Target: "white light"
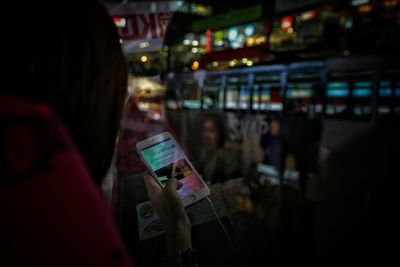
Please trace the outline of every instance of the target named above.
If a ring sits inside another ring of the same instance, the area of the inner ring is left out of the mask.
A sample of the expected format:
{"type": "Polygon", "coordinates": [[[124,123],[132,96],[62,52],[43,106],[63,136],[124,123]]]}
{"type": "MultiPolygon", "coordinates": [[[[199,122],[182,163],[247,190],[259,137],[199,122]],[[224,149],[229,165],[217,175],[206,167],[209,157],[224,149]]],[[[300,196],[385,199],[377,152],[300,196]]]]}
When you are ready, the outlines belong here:
{"type": "Polygon", "coordinates": [[[365,4],[371,1],[369,0],[352,0],[351,3],[352,6],[357,6],[365,4]]]}
{"type": "Polygon", "coordinates": [[[250,59],[249,61],[247,61],[246,65],[250,67],[251,65],[252,67],[253,63],[250,59]]]}
{"type": "Polygon", "coordinates": [[[149,47],[149,43],[146,41],[141,43],[140,42],[139,46],[141,49],[149,47]]]}
{"type": "Polygon", "coordinates": [[[244,30],[245,35],[247,36],[251,36],[253,35],[255,31],[255,27],[252,25],[250,24],[246,26],[244,30]]]}
{"type": "Polygon", "coordinates": [[[218,63],[219,62],[216,61],[212,62],[212,66],[215,67],[219,66],[218,65],[218,63]]]}
{"type": "Polygon", "coordinates": [[[161,118],[161,114],[159,112],[155,112],[152,117],[153,117],[154,120],[160,120],[161,118]]]}
{"type": "Polygon", "coordinates": [[[183,41],[184,46],[185,45],[190,45],[190,40],[186,39],[183,41]]]}
{"type": "Polygon", "coordinates": [[[199,49],[195,47],[191,49],[191,52],[194,53],[198,53],[199,50],[197,50],[199,49]]]}
{"type": "Polygon", "coordinates": [[[199,45],[199,41],[195,40],[193,40],[192,43],[193,46],[198,46],[199,45]]]}
{"type": "Polygon", "coordinates": [[[184,1],[177,1],[176,5],[179,7],[183,5],[184,3],[184,1]]]}
{"type": "Polygon", "coordinates": [[[238,60],[232,60],[229,62],[229,66],[232,67],[234,67],[236,65],[237,61],[238,60]]]}
{"type": "Polygon", "coordinates": [[[248,59],[247,58],[243,58],[242,61],[242,63],[246,64],[248,61],[248,59]]]}
{"type": "Polygon", "coordinates": [[[283,109],[283,104],[281,103],[272,103],[270,108],[272,109],[270,110],[278,110],[278,111],[283,109]]]}
{"type": "Polygon", "coordinates": [[[301,14],[301,18],[304,22],[305,21],[312,19],[316,16],[316,12],[315,10],[312,10],[304,12],[301,14]]]}
{"type": "Polygon", "coordinates": [[[123,40],[121,39],[119,39],[120,44],[124,43],[123,42],[123,40]]]}
{"type": "Polygon", "coordinates": [[[143,111],[147,111],[149,108],[149,103],[145,102],[139,102],[138,104],[138,108],[143,111]]]}
{"type": "Polygon", "coordinates": [[[241,46],[241,44],[240,43],[235,41],[236,42],[234,42],[231,44],[232,48],[237,49],[235,48],[240,48],[241,46]]]}
{"type": "Polygon", "coordinates": [[[285,28],[290,28],[292,25],[293,24],[289,21],[286,21],[282,22],[282,23],[281,27],[287,29],[285,28]]]}

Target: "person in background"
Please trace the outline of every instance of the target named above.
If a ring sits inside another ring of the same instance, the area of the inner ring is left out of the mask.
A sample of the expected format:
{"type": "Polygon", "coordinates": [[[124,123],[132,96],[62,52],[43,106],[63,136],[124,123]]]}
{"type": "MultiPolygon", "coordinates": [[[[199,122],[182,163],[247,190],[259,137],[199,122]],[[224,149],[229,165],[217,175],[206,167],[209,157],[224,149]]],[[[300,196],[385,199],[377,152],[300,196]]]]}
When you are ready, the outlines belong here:
{"type": "Polygon", "coordinates": [[[225,161],[223,157],[223,150],[225,142],[224,126],[221,118],[216,114],[205,114],[201,119],[200,126],[201,124],[201,138],[200,136],[201,144],[199,150],[199,169],[203,176],[206,181],[217,182],[217,180],[225,176],[225,161]]]}
{"type": "Polygon", "coordinates": [[[264,158],[263,162],[271,165],[276,168],[280,168],[280,163],[282,151],[282,139],[280,131],[281,131],[280,126],[278,119],[274,118],[270,120],[269,130],[267,134],[262,136],[260,141],[261,145],[264,149],[264,158]]]}
{"type": "MultiPolygon", "coordinates": [[[[3,8],[10,11],[1,16],[1,31],[4,38],[2,51],[0,89],[0,165],[2,172],[0,179],[0,266],[132,266],[132,262],[119,234],[114,221],[101,194],[100,185],[110,165],[113,155],[127,90],[127,70],[115,25],[100,2],[96,0],[85,0],[77,2],[64,2],[61,9],[46,2],[8,2],[3,8]]],[[[179,183],[172,178],[164,189],[151,186],[150,178],[146,175],[149,196],[160,216],[166,230],[168,253],[175,261],[182,251],[191,250],[190,232],[191,228],[184,209],[176,193],[179,183]]]]}

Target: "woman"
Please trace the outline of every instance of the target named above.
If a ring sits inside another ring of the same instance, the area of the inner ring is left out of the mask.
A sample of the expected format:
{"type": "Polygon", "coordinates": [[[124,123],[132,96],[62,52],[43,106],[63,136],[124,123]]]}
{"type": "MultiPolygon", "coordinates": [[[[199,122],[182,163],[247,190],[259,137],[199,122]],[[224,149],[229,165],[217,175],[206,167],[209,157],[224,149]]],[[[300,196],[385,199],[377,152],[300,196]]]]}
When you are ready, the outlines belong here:
{"type": "MultiPolygon", "coordinates": [[[[85,0],[78,3],[64,2],[60,9],[41,2],[9,3],[5,7],[11,16],[1,16],[1,33],[8,38],[2,51],[2,76],[0,80],[1,120],[0,130],[1,166],[3,173],[0,179],[0,211],[2,218],[0,225],[0,265],[9,266],[131,266],[131,262],[110,214],[99,192],[99,187],[112,159],[126,92],[127,71],[115,26],[100,2],[96,0],[85,0]]],[[[158,211],[165,228],[169,255],[174,255],[191,248],[190,223],[176,193],[179,183],[173,178],[163,190],[153,185],[151,177],[145,176],[149,196],[158,211]]]]}

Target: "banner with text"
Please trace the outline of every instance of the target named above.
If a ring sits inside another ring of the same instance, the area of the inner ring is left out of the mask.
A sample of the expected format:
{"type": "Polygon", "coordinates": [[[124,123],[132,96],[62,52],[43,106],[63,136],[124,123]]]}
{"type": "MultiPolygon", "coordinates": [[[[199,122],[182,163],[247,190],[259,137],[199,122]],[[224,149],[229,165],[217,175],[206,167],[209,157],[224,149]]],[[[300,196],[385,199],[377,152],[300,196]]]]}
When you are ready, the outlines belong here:
{"type": "Polygon", "coordinates": [[[176,2],[137,2],[135,3],[109,4],[106,6],[116,25],[122,42],[124,53],[134,53],[143,52],[158,51],[161,49],[166,31],[173,14],[177,10],[177,6],[176,2]]]}

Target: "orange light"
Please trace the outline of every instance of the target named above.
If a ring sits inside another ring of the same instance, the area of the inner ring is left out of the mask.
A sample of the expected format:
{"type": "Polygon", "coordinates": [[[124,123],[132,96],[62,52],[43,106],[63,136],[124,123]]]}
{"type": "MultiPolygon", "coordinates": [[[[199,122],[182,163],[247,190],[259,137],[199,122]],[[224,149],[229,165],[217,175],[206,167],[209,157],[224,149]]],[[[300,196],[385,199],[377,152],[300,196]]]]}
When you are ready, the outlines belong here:
{"type": "Polygon", "coordinates": [[[372,6],[370,5],[361,5],[363,6],[359,6],[358,9],[359,13],[364,13],[362,14],[368,13],[372,11],[372,6]]]}
{"type": "Polygon", "coordinates": [[[246,38],[246,45],[249,46],[253,46],[255,42],[255,41],[254,37],[248,37],[250,38],[246,38]]]}
{"type": "MultiPolygon", "coordinates": [[[[266,37],[264,36],[259,36],[261,37],[257,37],[255,40],[255,44],[258,45],[266,42],[266,37]]],[[[289,28],[288,30],[290,30],[289,28]]]]}
{"type": "Polygon", "coordinates": [[[397,5],[398,4],[398,0],[385,0],[384,2],[384,6],[388,8],[391,8],[397,5]]]}

